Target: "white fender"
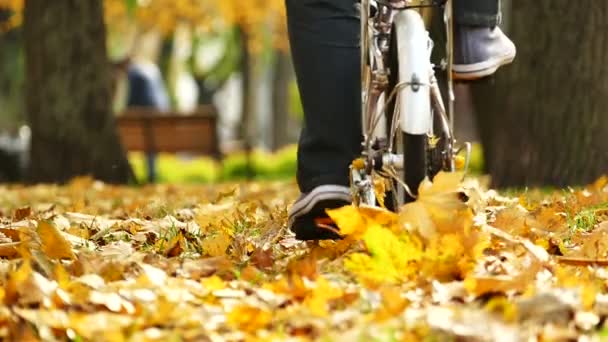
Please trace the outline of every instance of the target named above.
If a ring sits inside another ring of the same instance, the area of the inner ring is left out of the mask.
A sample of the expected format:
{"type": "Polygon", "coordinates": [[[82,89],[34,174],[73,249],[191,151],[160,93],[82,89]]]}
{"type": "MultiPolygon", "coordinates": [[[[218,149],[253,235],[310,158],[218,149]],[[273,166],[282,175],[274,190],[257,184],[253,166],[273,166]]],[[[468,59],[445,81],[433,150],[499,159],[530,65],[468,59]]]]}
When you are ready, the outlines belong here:
{"type": "Polygon", "coordinates": [[[432,131],[432,121],[430,89],[430,83],[432,68],[430,60],[432,45],[422,17],[416,10],[405,10],[397,12],[394,22],[398,53],[399,73],[399,83],[405,82],[409,84],[401,89],[399,94],[400,124],[402,131],[411,134],[425,134],[432,131]]]}

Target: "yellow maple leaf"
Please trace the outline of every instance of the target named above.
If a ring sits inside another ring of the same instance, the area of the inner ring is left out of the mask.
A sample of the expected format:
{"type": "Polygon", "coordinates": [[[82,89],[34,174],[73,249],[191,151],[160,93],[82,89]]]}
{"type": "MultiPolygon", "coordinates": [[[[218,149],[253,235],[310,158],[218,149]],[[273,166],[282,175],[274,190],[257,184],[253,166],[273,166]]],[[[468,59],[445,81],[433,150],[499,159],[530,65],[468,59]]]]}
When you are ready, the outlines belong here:
{"type": "Polygon", "coordinates": [[[461,237],[457,234],[446,234],[448,235],[439,236],[429,241],[424,255],[423,272],[433,277],[441,279],[454,277],[458,275],[460,270],[457,266],[458,262],[465,256],[465,251],[464,247],[461,243],[461,237]]]}
{"type": "Polygon", "coordinates": [[[181,231],[179,233],[168,241],[158,240],[160,241],[156,243],[162,254],[168,257],[173,257],[178,256],[186,250],[186,241],[181,231]]]}
{"type": "Polygon", "coordinates": [[[601,291],[598,287],[591,283],[587,283],[582,286],[580,290],[581,297],[582,301],[582,304],[585,310],[592,310],[595,303],[596,299],[598,293],[601,293],[601,291]]]}
{"type": "Polygon", "coordinates": [[[62,236],[61,232],[50,223],[46,221],[42,221],[38,224],[37,231],[40,238],[42,251],[50,258],[55,259],[74,259],[75,257],[72,246],[66,238],[62,236]]]}
{"type": "Polygon", "coordinates": [[[272,314],[266,310],[246,305],[236,306],[228,315],[227,320],[228,324],[235,328],[252,333],[269,325],[272,320],[272,314]]]}
{"type": "Polygon", "coordinates": [[[215,275],[212,276],[207,278],[205,278],[201,279],[200,282],[207,290],[211,291],[220,290],[226,288],[226,284],[219,276],[215,275]]]}
{"type": "Polygon", "coordinates": [[[328,281],[322,277],[318,277],[315,283],[315,287],[311,294],[305,299],[304,304],[310,310],[312,314],[322,317],[327,317],[329,313],[328,310],[328,302],[333,299],[340,298],[344,294],[343,290],[339,288],[334,286],[328,281]]]}
{"type": "Polygon", "coordinates": [[[64,268],[62,264],[58,263],[54,266],[53,270],[53,274],[55,279],[60,287],[65,289],[69,287],[71,278],[69,272],[64,268]]]}
{"type": "Polygon", "coordinates": [[[345,261],[345,267],[365,282],[380,283],[390,283],[403,281],[414,275],[418,269],[417,263],[421,260],[422,254],[422,246],[415,238],[405,234],[398,237],[393,231],[378,225],[373,225],[367,229],[363,238],[369,253],[355,253],[349,256],[345,261]]]}
{"type": "Polygon", "coordinates": [[[26,260],[22,264],[18,269],[10,274],[8,280],[2,289],[4,290],[3,297],[3,303],[9,305],[15,303],[19,295],[19,291],[24,288],[24,283],[30,278],[32,274],[32,270],[31,263],[26,260]]]}
{"type": "Polygon", "coordinates": [[[428,240],[438,233],[452,230],[454,217],[470,210],[461,199],[461,190],[460,185],[463,174],[460,172],[449,173],[445,172],[441,172],[435,176],[433,183],[426,179],[422,182],[419,188],[418,198],[415,202],[406,204],[400,211],[400,219],[404,227],[411,231],[415,231],[428,240]]]}
{"type": "Polygon", "coordinates": [[[365,231],[366,227],[366,223],[363,218],[359,213],[358,208],[352,205],[336,208],[338,209],[327,210],[327,213],[329,216],[336,224],[339,228],[342,235],[360,235],[365,231]]]}
{"type": "Polygon", "coordinates": [[[507,298],[503,297],[494,297],[488,301],[488,303],[483,307],[488,311],[502,314],[502,317],[508,322],[514,322],[517,318],[518,310],[517,305],[507,298]]]}
{"type": "Polygon", "coordinates": [[[399,287],[395,286],[387,286],[383,287],[379,290],[382,300],[382,304],[376,312],[374,312],[373,319],[379,322],[391,319],[401,314],[409,304],[409,301],[402,295],[402,291],[399,287]]]}
{"type": "Polygon", "coordinates": [[[422,274],[434,278],[449,280],[465,276],[474,266],[477,258],[488,245],[489,241],[486,235],[473,227],[473,212],[462,199],[462,191],[461,187],[462,173],[448,173],[440,172],[435,178],[433,182],[426,180],[420,185],[417,201],[405,205],[400,212],[400,222],[408,231],[423,237],[424,247],[421,265],[422,274]]]}
{"type": "Polygon", "coordinates": [[[399,218],[396,214],[385,209],[379,208],[362,206],[358,207],[351,205],[326,211],[331,219],[335,222],[339,229],[341,234],[356,240],[362,238],[369,226],[378,225],[393,228],[397,226],[396,224],[399,218]]]}
{"type": "Polygon", "coordinates": [[[227,232],[222,229],[218,229],[217,231],[213,233],[210,237],[205,238],[201,243],[201,247],[206,254],[213,257],[224,256],[233,239],[227,232]]]}

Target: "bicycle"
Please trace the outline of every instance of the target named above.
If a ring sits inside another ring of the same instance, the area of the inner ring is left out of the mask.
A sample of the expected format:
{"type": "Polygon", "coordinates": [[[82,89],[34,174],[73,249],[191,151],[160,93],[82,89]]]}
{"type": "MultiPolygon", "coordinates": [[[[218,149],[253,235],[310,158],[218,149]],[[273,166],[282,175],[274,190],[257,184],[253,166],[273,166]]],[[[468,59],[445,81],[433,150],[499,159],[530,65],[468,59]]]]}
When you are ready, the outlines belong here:
{"type": "Polygon", "coordinates": [[[354,160],[351,166],[351,187],[355,205],[382,206],[395,210],[403,204],[416,199],[418,187],[425,177],[431,178],[440,171],[455,171],[456,157],[462,150],[466,151],[463,161],[465,173],[468,167],[472,145],[466,141],[461,148],[456,148],[456,141],[453,136],[453,109],[452,48],[452,11],[451,0],[361,0],[361,57],[363,137],[361,157],[354,160]],[[434,44],[419,10],[426,8],[443,8],[446,33],[446,56],[438,66],[431,62],[431,53],[434,44]],[[436,69],[447,73],[448,105],[446,109],[435,73],[436,69]],[[384,193],[388,193],[389,203],[384,202],[384,193]]]}

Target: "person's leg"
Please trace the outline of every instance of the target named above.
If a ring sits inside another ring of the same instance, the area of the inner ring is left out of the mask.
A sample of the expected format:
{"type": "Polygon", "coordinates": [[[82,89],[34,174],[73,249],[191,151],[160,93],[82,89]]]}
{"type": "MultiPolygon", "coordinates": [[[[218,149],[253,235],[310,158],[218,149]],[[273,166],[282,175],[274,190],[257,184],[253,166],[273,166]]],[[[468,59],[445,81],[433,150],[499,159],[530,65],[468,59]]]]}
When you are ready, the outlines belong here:
{"type": "Polygon", "coordinates": [[[509,39],[498,27],[501,19],[500,0],[454,0],[455,41],[454,52],[454,75],[456,79],[467,80],[472,80],[488,76],[494,73],[500,66],[511,63],[515,57],[516,53],[515,45],[509,39]]]}
{"type": "Polygon", "coordinates": [[[157,179],[156,178],[156,170],[157,166],[156,163],[157,159],[156,157],[156,153],[148,152],[147,151],[146,156],[147,172],[148,182],[151,183],[156,183],[157,179]]]}
{"type": "Polygon", "coordinates": [[[361,108],[359,29],[359,20],[355,0],[286,0],[287,16],[291,50],[304,112],[304,123],[299,142],[297,179],[302,195],[290,210],[290,225],[298,238],[305,239],[323,238],[322,230],[318,230],[314,222],[315,216],[324,216],[324,208],[342,205],[350,201],[349,186],[349,164],[359,153],[362,139],[361,130],[361,108]]]}
{"type": "Polygon", "coordinates": [[[500,11],[500,0],[454,0],[453,6],[454,12],[454,19],[457,25],[492,27],[499,25],[501,16],[500,11]]]}

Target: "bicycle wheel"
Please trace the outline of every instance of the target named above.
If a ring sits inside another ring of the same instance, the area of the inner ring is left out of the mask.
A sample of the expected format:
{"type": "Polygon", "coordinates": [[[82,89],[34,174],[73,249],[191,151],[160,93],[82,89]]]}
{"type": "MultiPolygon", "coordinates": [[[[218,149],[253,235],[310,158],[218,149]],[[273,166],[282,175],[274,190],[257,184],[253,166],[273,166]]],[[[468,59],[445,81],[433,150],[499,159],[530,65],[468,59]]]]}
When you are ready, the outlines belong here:
{"type": "Polygon", "coordinates": [[[414,201],[417,195],[420,183],[427,177],[431,179],[443,168],[441,154],[442,143],[433,145],[430,141],[435,138],[433,134],[437,125],[437,118],[433,113],[433,107],[430,89],[431,68],[430,59],[430,50],[428,46],[428,35],[419,14],[409,11],[400,13],[404,18],[396,18],[393,29],[390,58],[391,75],[389,85],[389,93],[399,84],[408,83],[400,91],[398,98],[392,105],[392,113],[399,107],[401,117],[398,141],[395,145],[398,153],[404,155],[403,168],[401,176],[409,191],[400,186],[396,186],[399,190],[397,196],[400,204],[414,201]],[[408,116],[408,120],[418,122],[413,125],[404,123],[404,116],[408,116]],[[399,100],[399,106],[395,105],[399,100]]]}
{"type": "MultiPolygon", "coordinates": [[[[418,194],[418,186],[427,175],[431,168],[429,163],[434,159],[429,160],[428,137],[426,134],[421,135],[409,134],[397,129],[393,144],[395,150],[391,152],[404,155],[403,169],[400,175],[403,181],[408,187],[414,196],[418,194]]],[[[388,194],[389,201],[386,201],[393,204],[388,208],[394,211],[401,205],[415,200],[415,198],[408,193],[398,181],[393,181],[393,188],[392,193],[388,194]]],[[[396,40],[394,34],[391,46],[391,53],[390,66],[391,70],[398,70],[398,58],[396,52],[396,40]]],[[[390,94],[399,83],[398,72],[391,72],[389,79],[389,84],[387,92],[390,94]]],[[[396,111],[396,99],[387,105],[387,110],[388,122],[392,122],[393,116],[397,115],[396,111]]],[[[388,127],[387,137],[393,128],[388,127]]]]}

